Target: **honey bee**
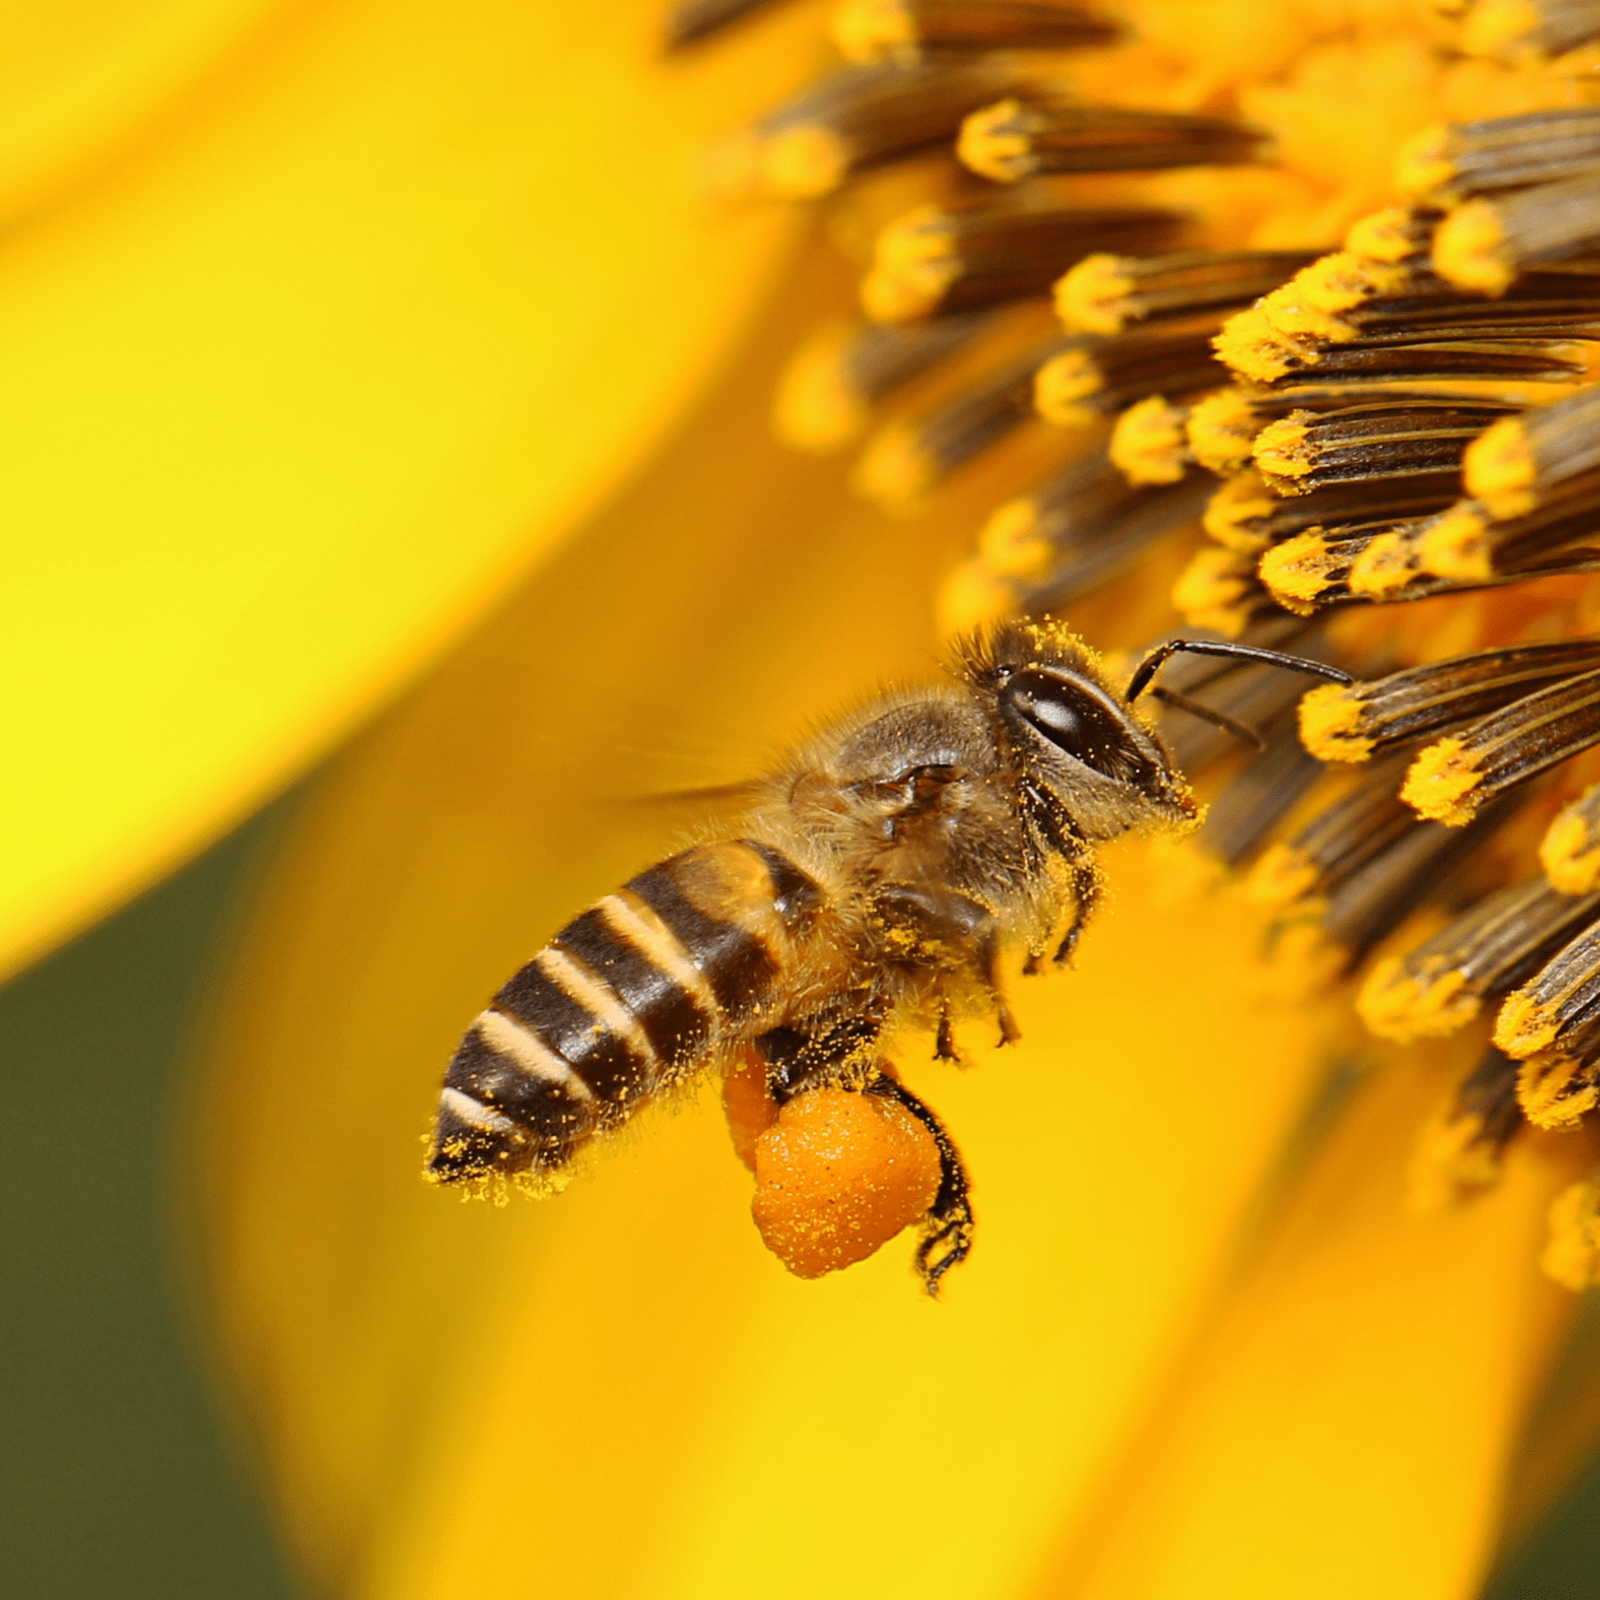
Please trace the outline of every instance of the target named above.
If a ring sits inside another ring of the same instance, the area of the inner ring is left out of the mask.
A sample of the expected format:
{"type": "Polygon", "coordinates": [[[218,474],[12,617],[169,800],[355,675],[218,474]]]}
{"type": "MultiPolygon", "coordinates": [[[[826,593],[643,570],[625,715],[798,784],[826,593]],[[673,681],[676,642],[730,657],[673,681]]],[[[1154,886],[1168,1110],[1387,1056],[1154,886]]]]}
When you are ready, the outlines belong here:
{"type": "Polygon", "coordinates": [[[820,1088],[849,1088],[894,1101],[932,1134],[941,1174],[915,1262],[929,1292],[971,1249],[972,1217],[963,1163],[939,1119],[880,1062],[877,1041],[895,1017],[927,1022],[938,1058],[955,1059],[953,1021],[975,1013],[993,1016],[1003,1043],[1020,1037],[999,978],[1003,951],[1025,949],[1025,973],[1068,962],[1102,892],[1093,846],[1131,831],[1192,826],[1199,810],[1187,784],[1133,705],[1167,657],[1180,651],[1251,661],[1348,683],[1338,668],[1250,646],[1181,638],[1156,647],[1119,692],[1089,649],[1057,624],[1012,623],[959,648],[949,682],[891,693],[837,720],[752,786],[753,803],[733,836],[697,845],[652,866],[583,912],[506,982],[472,1024],[448,1066],[433,1129],[428,1176],[444,1183],[518,1176],[549,1184],[591,1138],[619,1127],[647,1100],[713,1064],[725,1069],[753,1048],[777,1106],[820,1088]]]}

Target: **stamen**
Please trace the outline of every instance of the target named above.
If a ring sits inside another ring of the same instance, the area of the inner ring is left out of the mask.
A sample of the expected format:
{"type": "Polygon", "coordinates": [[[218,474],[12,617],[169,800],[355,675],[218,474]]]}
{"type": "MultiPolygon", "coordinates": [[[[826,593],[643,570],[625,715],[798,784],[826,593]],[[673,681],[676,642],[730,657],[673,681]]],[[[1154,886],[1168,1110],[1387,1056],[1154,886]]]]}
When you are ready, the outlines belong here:
{"type": "Polygon", "coordinates": [[[1356,1006],[1369,1031],[1380,1037],[1402,1042],[1449,1035],[1477,1016],[1486,1001],[1504,995],[1525,981],[1554,954],[1600,916],[1600,894],[1575,897],[1559,893],[1540,876],[1486,896],[1433,937],[1404,956],[1389,957],[1377,963],[1363,985],[1356,1006]]]}
{"type": "Polygon", "coordinates": [[[1600,1038],[1588,1038],[1581,1057],[1559,1050],[1538,1054],[1524,1061],[1518,1076],[1517,1093],[1522,1115],[1535,1126],[1550,1131],[1569,1131],[1578,1127],[1583,1117],[1600,1102],[1600,1038]]]}
{"type": "Polygon", "coordinates": [[[1313,253],[1258,251],[1191,251],[1142,258],[1099,254],[1088,257],[1067,273],[1055,286],[1055,308],[1068,332],[1114,334],[1149,318],[1245,306],[1275,288],[1316,258],[1313,253]]]}
{"type": "Polygon", "coordinates": [[[1396,185],[1423,204],[1447,210],[1488,193],[1565,180],[1600,171],[1600,106],[1572,106],[1509,117],[1458,124],[1439,124],[1421,131],[1403,146],[1396,167],[1396,185]]]}
{"type": "Polygon", "coordinates": [[[907,321],[934,313],[987,305],[1044,292],[1064,270],[1091,252],[1120,249],[1136,252],[1169,243],[1185,224],[1177,213],[1159,208],[1074,208],[1060,205],[1049,191],[1023,191],[954,210],[926,204],[886,227],[877,240],[874,265],[861,286],[861,301],[869,317],[882,322],[907,321]]]}
{"type": "Polygon", "coordinates": [[[1567,399],[1499,420],[1468,448],[1463,461],[1464,479],[1469,494],[1481,500],[1494,518],[1505,519],[1525,515],[1552,500],[1575,479],[1600,467],[1600,385],[1581,390],[1567,399]]]}
{"type": "Polygon", "coordinates": [[[1369,552],[1377,536],[1371,532],[1351,531],[1338,536],[1317,526],[1267,549],[1261,556],[1258,570],[1262,582],[1276,603],[1297,616],[1310,616],[1321,606],[1352,598],[1350,579],[1356,564],[1369,552]]]}
{"type": "Polygon", "coordinates": [[[1491,424],[1517,408],[1508,402],[1433,401],[1421,406],[1402,402],[1355,405],[1330,414],[1298,409],[1267,425],[1254,441],[1252,456],[1268,487],[1278,495],[1299,495],[1335,483],[1368,482],[1455,472],[1469,444],[1491,424]]]}
{"type": "Polygon", "coordinates": [[[1040,366],[1063,342],[1055,337],[1009,363],[924,417],[890,423],[870,441],[851,479],[860,494],[887,508],[905,508],[913,505],[957,469],[997,443],[1032,416],[1034,377],[1040,366]]]}
{"type": "Polygon", "coordinates": [[[968,115],[962,126],[957,146],[957,158],[973,172],[997,182],[1012,183],[1037,175],[1163,169],[1200,165],[1245,163],[1259,158],[1270,135],[1230,118],[1087,105],[1073,99],[1009,98],[968,115]]]}
{"type": "Polygon", "coordinates": [[[991,318],[979,312],[943,317],[904,327],[864,323],[833,322],[822,328],[795,353],[782,374],[774,402],[774,427],[779,439],[794,448],[821,453],[836,448],[861,433],[870,421],[872,405],[966,347],[992,326],[991,318]]]}
{"type": "Polygon", "coordinates": [[[1374,261],[1346,251],[1322,258],[1226,324],[1217,339],[1217,350],[1229,367],[1251,382],[1280,385],[1308,372],[1319,381],[1447,379],[1483,381],[1556,381],[1581,375],[1580,354],[1564,341],[1600,334],[1600,304],[1593,289],[1576,275],[1536,274],[1519,283],[1517,295],[1497,303],[1462,291],[1429,272],[1374,261]]]}
{"type": "Polygon", "coordinates": [[[1329,685],[1313,689],[1301,700],[1299,715],[1302,742],[1310,753],[1325,762],[1362,762],[1438,735],[1526,697],[1532,690],[1600,667],[1600,639],[1574,639],[1471,652],[1347,686],[1329,685]]]}
{"type": "Polygon", "coordinates": [[[1434,1117],[1419,1138],[1408,1175],[1407,1203],[1413,1215],[1437,1215],[1494,1186],[1500,1175],[1505,1152],[1523,1125],[1516,1097],[1517,1066],[1491,1047],[1471,1074],[1459,1085],[1441,1114],[1434,1117]]]}
{"type": "Polygon", "coordinates": [[[1202,313],[1195,317],[1158,321],[1112,336],[1078,335],[1068,340],[1068,347],[1040,367],[1035,384],[1035,407],[1043,418],[1057,427],[1078,427],[1153,393],[1180,394],[1213,386],[1226,375],[1212,353],[1211,340],[1220,319],[1214,314],[1202,313]]]}
{"type": "Polygon", "coordinates": [[[1520,699],[1420,752],[1407,774],[1401,798],[1421,815],[1458,828],[1471,820],[1487,802],[1560,763],[1600,740],[1600,671],[1583,672],[1520,699]]]}
{"type": "Polygon", "coordinates": [[[1205,530],[1213,539],[1235,550],[1258,550],[1312,530],[1375,531],[1404,518],[1425,515],[1449,505],[1460,485],[1457,472],[1446,472],[1363,482],[1334,482],[1289,499],[1273,495],[1260,475],[1251,471],[1225,481],[1215,493],[1206,515],[1205,530]]]}
{"type": "Polygon", "coordinates": [[[1193,523],[1205,491],[1204,479],[1196,478],[1155,489],[1130,486],[1101,449],[1081,457],[1030,495],[1007,502],[992,515],[979,538],[980,557],[991,573],[1012,583],[1013,605],[1024,615],[1043,615],[1092,590],[1131,566],[1157,539],[1193,523]]]}
{"type": "Polygon", "coordinates": [[[1515,46],[1533,49],[1547,56],[1559,54],[1600,36],[1600,5],[1591,0],[1477,0],[1465,16],[1460,35],[1461,48],[1469,55],[1498,56],[1515,46]]]}
{"type": "Polygon", "coordinates": [[[1600,784],[1596,784],[1560,811],[1550,825],[1540,845],[1540,863],[1554,887],[1568,894],[1584,894],[1600,886],[1600,784]]]}
{"type": "Polygon", "coordinates": [[[855,171],[952,139],[966,114],[1030,82],[1028,71],[1003,57],[979,57],[904,67],[896,65],[848,68],[808,87],[760,119],[751,129],[726,139],[712,154],[712,182],[729,195],[792,199],[816,197],[833,192],[855,171]]]}
{"type": "Polygon", "coordinates": [[[904,63],[917,60],[925,50],[1066,49],[1115,43],[1125,35],[1125,26],[1117,18],[1084,6],[1040,0],[847,0],[834,12],[829,32],[846,60],[868,63],[889,60],[904,63]]]}
{"type": "Polygon", "coordinates": [[[1435,236],[1433,265],[1438,275],[1463,288],[1498,297],[1506,292],[1518,275],[1531,265],[1566,260],[1600,246],[1600,173],[1541,186],[1493,199],[1475,199],[1461,206],[1441,223],[1435,236]]]}

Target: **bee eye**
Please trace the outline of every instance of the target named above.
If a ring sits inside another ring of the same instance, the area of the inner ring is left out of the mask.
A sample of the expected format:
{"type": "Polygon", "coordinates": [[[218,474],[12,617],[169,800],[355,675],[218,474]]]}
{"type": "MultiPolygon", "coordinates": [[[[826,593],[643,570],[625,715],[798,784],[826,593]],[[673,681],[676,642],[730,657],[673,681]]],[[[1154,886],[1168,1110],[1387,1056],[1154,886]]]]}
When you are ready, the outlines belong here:
{"type": "Polygon", "coordinates": [[[1130,738],[1126,719],[1088,686],[1035,668],[1018,672],[1006,685],[1001,697],[1029,727],[1058,748],[1096,770],[1117,778],[1125,778],[1146,763],[1130,738]]]}

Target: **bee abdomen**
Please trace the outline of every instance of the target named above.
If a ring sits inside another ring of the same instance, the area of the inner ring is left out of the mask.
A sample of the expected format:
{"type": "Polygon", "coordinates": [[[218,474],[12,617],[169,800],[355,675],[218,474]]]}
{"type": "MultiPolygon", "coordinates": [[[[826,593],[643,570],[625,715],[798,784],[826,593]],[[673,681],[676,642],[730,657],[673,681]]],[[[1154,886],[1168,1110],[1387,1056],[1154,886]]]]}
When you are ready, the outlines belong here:
{"type": "Polygon", "coordinates": [[[435,1127],[430,1172],[441,1181],[562,1166],[591,1134],[622,1122],[651,1093],[698,1066],[745,1031],[762,1010],[820,902],[818,886],[779,851],[751,841],[731,841],[694,848],[647,870],[576,918],[502,987],[462,1041],[447,1071],[435,1127]]]}

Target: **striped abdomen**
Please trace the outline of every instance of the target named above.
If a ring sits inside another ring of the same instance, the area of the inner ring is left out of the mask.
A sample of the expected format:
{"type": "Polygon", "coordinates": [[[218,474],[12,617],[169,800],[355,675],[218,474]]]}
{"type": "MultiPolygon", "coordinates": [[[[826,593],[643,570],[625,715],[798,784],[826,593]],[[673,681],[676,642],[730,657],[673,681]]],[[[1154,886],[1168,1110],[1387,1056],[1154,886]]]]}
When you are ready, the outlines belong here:
{"type": "Polygon", "coordinates": [[[562,1167],[590,1134],[618,1125],[652,1093],[758,1029],[763,1009],[821,903],[818,887],[779,851],[748,841],[729,841],[694,848],[654,866],[580,915],[505,984],[469,1030],[448,1067],[435,1126],[429,1172],[440,1181],[562,1167]]]}

